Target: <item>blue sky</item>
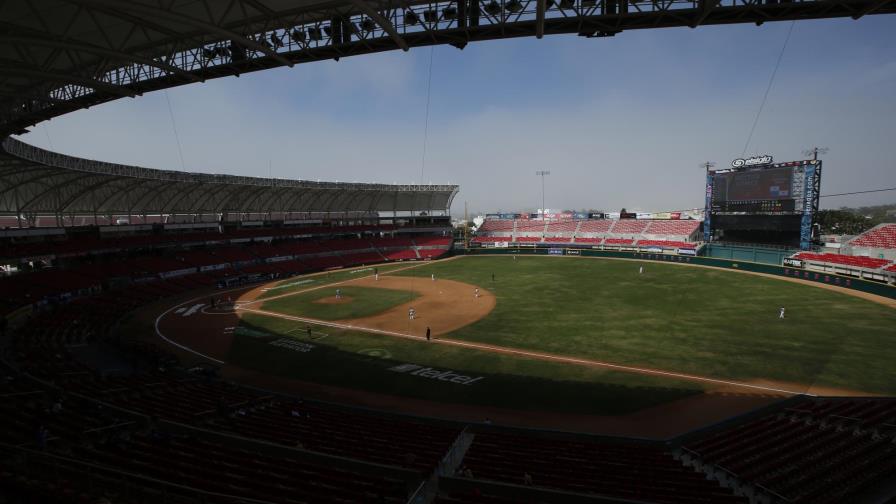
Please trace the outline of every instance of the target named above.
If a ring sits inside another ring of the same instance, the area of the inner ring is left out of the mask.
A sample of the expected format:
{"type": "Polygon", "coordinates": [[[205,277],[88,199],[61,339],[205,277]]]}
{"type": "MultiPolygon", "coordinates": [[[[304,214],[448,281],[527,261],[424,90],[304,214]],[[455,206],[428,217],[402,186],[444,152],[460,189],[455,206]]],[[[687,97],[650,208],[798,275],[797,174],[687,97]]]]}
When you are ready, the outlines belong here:
{"type": "MultiPolygon", "coordinates": [[[[722,166],[740,155],[790,24],[786,23],[631,31],[609,38],[591,39],[569,36],[492,41],[468,45],[463,51],[447,46],[391,52],[295,66],[168,90],[186,170],[315,180],[458,183],[462,188],[452,210],[462,213],[465,200],[472,211],[527,209],[540,205],[541,191],[535,170],[551,170],[545,186],[549,208],[672,210],[700,206],[703,180],[699,162],[712,159],[722,166]],[[433,56],[431,100],[425,168],[421,167],[429,56],[433,56]]],[[[802,158],[801,151],[814,145],[826,146],[823,194],[896,186],[894,154],[896,126],[896,15],[797,22],[747,154],[769,153],[780,161],[802,158]]],[[[182,168],[164,91],[133,99],[125,99],[64,116],[38,126],[23,140],[74,155],[159,168],[182,168]]],[[[822,200],[829,207],[896,202],[896,192],[822,200]]]]}

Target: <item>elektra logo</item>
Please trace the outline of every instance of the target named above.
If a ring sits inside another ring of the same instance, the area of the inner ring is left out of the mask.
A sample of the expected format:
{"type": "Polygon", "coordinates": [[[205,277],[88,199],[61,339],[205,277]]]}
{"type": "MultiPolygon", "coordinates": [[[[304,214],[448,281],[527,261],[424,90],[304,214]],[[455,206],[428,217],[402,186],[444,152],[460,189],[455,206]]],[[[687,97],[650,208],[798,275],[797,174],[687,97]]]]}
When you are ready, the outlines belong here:
{"type": "Polygon", "coordinates": [[[748,158],[739,158],[732,161],[732,167],[739,168],[739,167],[752,166],[760,165],[771,164],[773,160],[772,156],[768,155],[761,156],[756,156],[748,158]]]}
{"type": "Polygon", "coordinates": [[[441,371],[436,369],[408,363],[388,368],[388,370],[401,373],[406,373],[423,378],[432,379],[465,385],[470,385],[485,378],[481,376],[475,377],[457,374],[453,370],[441,371]]]}

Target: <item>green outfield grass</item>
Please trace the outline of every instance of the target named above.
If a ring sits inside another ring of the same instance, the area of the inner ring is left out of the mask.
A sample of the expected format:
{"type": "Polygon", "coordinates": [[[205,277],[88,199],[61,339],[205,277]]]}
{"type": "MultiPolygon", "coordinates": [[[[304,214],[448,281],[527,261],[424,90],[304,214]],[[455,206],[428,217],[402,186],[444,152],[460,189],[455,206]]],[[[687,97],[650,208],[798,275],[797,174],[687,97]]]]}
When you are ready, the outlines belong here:
{"type": "Polygon", "coordinates": [[[363,390],[433,400],[444,403],[458,403],[528,410],[618,415],[699,393],[703,390],[699,384],[642,375],[634,375],[597,368],[540,361],[417,341],[306,324],[247,313],[240,324],[248,331],[237,333],[228,357],[228,362],[274,375],[363,390]],[[468,385],[446,382],[390,371],[394,367],[408,363],[484,378],[468,385]],[[283,337],[313,346],[308,352],[292,351],[276,345],[283,337]],[[313,332],[310,339],[306,331],[310,327],[313,332]]]}
{"type": "MultiPolygon", "coordinates": [[[[498,305],[487,317],[444,337],[745,382],[768,379],[794,383],[790,390],[802,390],[811,384],[876,393],[896,394],[891,362],[896,361],[896,310],[837,292],[756,275],[673,264],[601,259],[518,256],[492,256],[434,262],[393,274],[459,280],[494,292],[498,305]],[[778,308],[786,307],[787,319],[778,320],[778,308]]],[[[442,401],[567,412],[621,414],[701,392],[703,384],[576,365],[556,363],[325,327],[315,328],[309,352],[290,351],[270,343],[284,337],[296,342],[307,338],[303,324],[248,313],[241,324],[252,331],[237,336],[228,360],[241,366],[310,381],[442,401]],[[395,372],[388,368],[410,363],[484,378],[467,386],[395,372]]],[[[327,310],[347,305],[319,305],[312,300],[334,295],[331,287],[310,293],[269,301],[263,308],[324,319],[346,317],[327,310]]],[[[345,285],[342,290],[364,306],[366,316],[393,306],[401,299],[379,299],[382,289],[360,289],[345,285]]]]}
{"type": "Polygon", "coordinates": [[[837,292],[750,274],[664,263],[564,257],[492,256],[440,262],[395,274],[429,276],[459,280],[485,287],[497,295],[497,308],[486,318],[451,334],[452,338],[489,343],[736,380],[770,379],[896,395],[896,378],[891,369],[896,357],[896,309],[837,292]],[[786,307],[786,319],[778,320],[778,308],[786,307]],[[639,265],[645,265],[645,274],[638,274],[639,265]]]}
{"type": "Polygon", "coordinates": [[[340,320],[365,317],[379,313],[393,307],[413,300],[419,297],[417,293],[410,291],[377,288],[359,287],[348,285],[335,285],[266,301],[262,304],[261,309],[289,315],[311,317],[324,320],[340,320]],[[346,301],[342,304],[322,304],[321,300],[334,297],[337,287],[346,301]]]}

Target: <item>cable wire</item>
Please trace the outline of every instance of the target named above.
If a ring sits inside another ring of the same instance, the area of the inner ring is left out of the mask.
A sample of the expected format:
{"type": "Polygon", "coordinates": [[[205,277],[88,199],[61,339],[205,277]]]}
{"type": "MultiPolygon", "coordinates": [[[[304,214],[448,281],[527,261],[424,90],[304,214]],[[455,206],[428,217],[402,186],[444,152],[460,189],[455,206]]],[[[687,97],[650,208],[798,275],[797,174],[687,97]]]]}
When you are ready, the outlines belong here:
{"type": "Polygon", "coordinates": [[[882,192],[891,191],[896,191],[896,187],[890,187],[892,188],[877,189],[873,190],[869,190],[850,192],[820,195],[819,198],[838,196],[852,195],[882,192]]]}
{"type": "Polygon", "coordinates": [[[50,151],[55,151],[55,149],[49,133],[49,128],[47,123],[44,123],[43,128],[42,128],[45,133],[49,146],[50,151]]]}
{"type": "Polygon", "coordinates": [[[773,71],[770,78],[762,100],[759,108],[755,117],[742,153],[741,158],[745,156],[755,130],[766,102],[774,81],[783,56],[791,36],[796,21],[792,21],[783,45],[779,54],[773,71]]]}
{"type": "Polygon", "coordinates": [[[425,111],[424,132],[422,153],[421,166],[421,172],[420,183],[423,184],[424,180],[425,167],[428,133],[428,127],[430,111],[431,89],[433,58],[435,46],[433,45],[431,48],[428,75],[427,90],[427,94],[425,111]]]}
{"type": "Polygon", "coordinates": [[[170,101],[169,95],[167,89],[164,92],[168,108],[173,130],[178,148],[178,152],[182,169],[184,171],[186,171],[185,166],[183,154],[181,144],[178,133],[176,127],[173,111],[170,101]]]}

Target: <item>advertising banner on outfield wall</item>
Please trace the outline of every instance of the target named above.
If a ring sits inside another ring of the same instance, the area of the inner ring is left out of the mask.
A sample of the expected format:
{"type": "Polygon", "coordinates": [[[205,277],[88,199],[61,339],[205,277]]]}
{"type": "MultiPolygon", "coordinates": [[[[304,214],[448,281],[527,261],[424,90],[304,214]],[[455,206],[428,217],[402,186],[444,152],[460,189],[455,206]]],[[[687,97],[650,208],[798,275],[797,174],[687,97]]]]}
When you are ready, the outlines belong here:
{"type": "Polygon", "coordinates": [[[793,258],[784,258],[783,261],[783,265],[785,266],[789,266],[793,267],[802,268],[804,264],[802,260],[793,258]]]}
{"type": "Polygon", "coordinates": [[[494,245],[495,248],[506,248],[509,246],[509,242],[495,242],[494,245]]]}
{"type": "Polygon", "coordinates": [[[681,255],[694,256],[696,256],[696,250],[694,249],[681,248],[677,249],[677,253],[681,255]]]}
{"type": "Polygon", "coordinates": [[[202,272],[218,270],[226,269],[228,265],[227,263],[220,263],[222,264],[209,265],[205,265],[200,267],[200,272],[202,272]]]}
{"type": "Polygon", "coordinates": [[[195,267],[191,268],[187,268],[178,270],[159,273],[160,278],[170,278],[190,274],[196,272],[196,268],[195,267]]]}
{"type": "Polygon", "coordinates": [[[556,248],[552,248],[548,250],[548,254],[551,255],[561,255],[565,254],[563,249],[556,248]]]}

